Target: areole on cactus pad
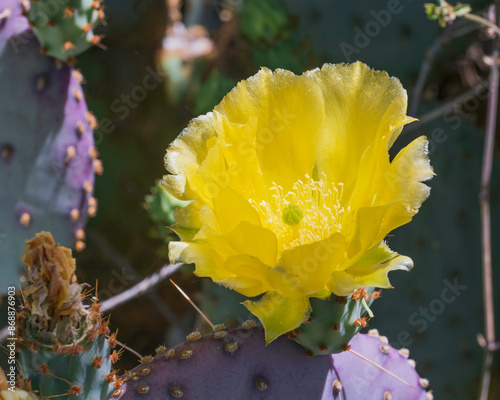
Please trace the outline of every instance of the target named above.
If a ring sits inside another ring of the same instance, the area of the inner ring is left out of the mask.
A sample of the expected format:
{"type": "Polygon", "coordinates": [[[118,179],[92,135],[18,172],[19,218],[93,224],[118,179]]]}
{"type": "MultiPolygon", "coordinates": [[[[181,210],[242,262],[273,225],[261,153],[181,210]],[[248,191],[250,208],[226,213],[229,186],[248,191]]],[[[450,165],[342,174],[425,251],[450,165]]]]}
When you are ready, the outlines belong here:
{"type": "Polygon", "coordinates": [[[412,266],[412,260],[389,249],[383,239],[390,231],[410,221],[429,194],[429,187],[422,183],[434,175],[427,156],[427,140],[423,136],[408,144],[391,162],[388,151],[406,124],[415,120],[406,115],[407,94],[398,80],[358,62],[353,64],[326,65],[298,76],[288,71],[263,69],[253,77],[239,83],[212,112],[193,120],[167,150],[165,164],[169,174],[164,177],[167,189],[177,199],[195,201],[174,214],[176,223],[173,227],[182,240],[170,244],[170,261],[196,264],[195,274],[207,277],[250,298],[262,296],[245,302],[246,307],[264,324],[267,344],[284,333],[297,328],[309,318],[311,311],[310,299],[328,299],[332,293],[338,296],[349,296],[355,289],[372,287],[389,288],[388,272],[396,269],[409,270],[412,266]]]}

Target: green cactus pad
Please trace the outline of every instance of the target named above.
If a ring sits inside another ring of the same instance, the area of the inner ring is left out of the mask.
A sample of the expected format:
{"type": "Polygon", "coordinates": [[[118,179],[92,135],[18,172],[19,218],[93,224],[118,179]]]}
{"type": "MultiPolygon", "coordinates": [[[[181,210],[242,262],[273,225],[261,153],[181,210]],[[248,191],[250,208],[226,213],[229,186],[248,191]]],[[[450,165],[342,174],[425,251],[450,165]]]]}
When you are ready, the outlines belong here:
{"type": "MultiPolygon", "coordinates": [[[[333,354],[342,352],[354,335],[356,335],[366,322],[368,315],[364,316],[367,312],[361,300],[355,300],[350,298],[333,296],[328,300],[313,298],[310,299],[312,310],[310,321],[301,325],[300,328],[289,333],[289,337],[293,338],[296,342],[303,346],[310,354],[333,354]]],[[[370,297],[367,306],[373,302],[373,288],[366,290],[370,297]]]]}
{"type": "Polygon", "coordinates": [[[98,45],[100,42],[100,37],[94,34],[93,30],[98,23],[104,16],[100,1],[88,0],[60,0],[56,1],[50,0],[31,0],[31,7],[27,12],[27,16],[33,29],[41,44],[43,52],[59,60],[66,61],[83,52],[93,45],[98,45]]]}
{"type": "Polygon", "coordinates": [[[85,351],[79,354],[70,354],[74,351],[74,346],[65,346],[60,348],[60,354],[56,353],[49,347],[40,347],[37,352],[26,349],[21,350],[19,362],[24,377],[30,379],[34,388],[45,395],[53,396],[63,400],[74,398],[71,391],[74,386],[79,387],[78,399],[92,400],[106,398],[112,393],[112,385],[106,381],[106,376],[111,370],[111,362],[109,357],[110,349],[104,335],[93,341],[86,340],[80,344],[85,351]]]}

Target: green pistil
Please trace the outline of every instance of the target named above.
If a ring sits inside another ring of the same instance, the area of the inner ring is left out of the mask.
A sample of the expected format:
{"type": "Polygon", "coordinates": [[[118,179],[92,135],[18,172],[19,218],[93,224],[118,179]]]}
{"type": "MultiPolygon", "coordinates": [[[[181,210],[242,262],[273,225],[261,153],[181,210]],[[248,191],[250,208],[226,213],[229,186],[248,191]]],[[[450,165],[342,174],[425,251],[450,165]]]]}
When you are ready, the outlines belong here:
{"type": "Polygon", "coordinates": [[[302,211],[301,208],[296,205],[290,203],[283,209],[282,216],[283,222],[288,225],[292,226],[296,225],[300,223],[304,216],[302,211]]]}

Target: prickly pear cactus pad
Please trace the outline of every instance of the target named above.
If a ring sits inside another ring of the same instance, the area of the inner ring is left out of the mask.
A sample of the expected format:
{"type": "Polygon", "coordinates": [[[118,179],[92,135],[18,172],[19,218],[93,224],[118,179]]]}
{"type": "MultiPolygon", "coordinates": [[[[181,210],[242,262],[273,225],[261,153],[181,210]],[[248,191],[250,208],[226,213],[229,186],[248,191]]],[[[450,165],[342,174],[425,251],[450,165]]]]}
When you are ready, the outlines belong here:
{"type": "Polygon", "coordinates": [[[165,159],[168,174],[164,178],[167,190],[177,199],[195,201],[174,214],[177,224],[173,227],[182,241],[170,243],[170,261],[196,264],[196,273],[251,298],[243,304],[264,324],[267,343],[303,324],[311,314],[310,298],[327,299],[330,295],[349,296],[357,289],[374,287],[391,288],[387,273],[393,270],[409,270],[413,265],[412,260],[391,250],[383,239],[392,230],[411,221],[431,190],[423,183],[434,175],[427,156],[427,141],[425,137],[417,138],[390,161],[388,151],[406,124],[415,120],[406,115],[407,94],[397,79],[359,63],[327,65],[298,76],[288,71],[263,69],[253,77],[241,82],[209,113],[194,120],[169,147],[165,159]]]}
{"type": "Polygon", "coordinates": [[[59,0],[55,2],[51,0],[31,0],[30,2],[25,0],[25,11],[31,25],[41,44],[43,52],[62,61],[66,61],[83,52],[93,45],[99,45],[101,40],[100,36],[96,35],[93,31],[97,24],[104,19],[104,11],[100,0],[59,0]]]}
{"type": "Polygon", "coordinates": [[[23,260],[28,266],[29,282],[23,290],[25,306],[18,316],[18,344],[20,348],[19,369],[23,376],[31,380],[34,389],[45,396],[69,399],[75,396],[88,400],[105,398],[111,391],[111,366],[112,360],[110,346],[117,344],[105,338],[109,334],[108,321],[101,316],[99,304],[95,298],[90,307],[83,304],[84,295],[75,275],[75,261],[71,256],[71,250],[56,244],[49,232],[42,232],[27,242],[23,260]]]}
{"type": "Polygon", "coordinates": [[[320,400],[347,399],[394,399],[417,400],[432,399],[431,394],[425,392],[429,382],[420,378],[406,352],[399,352],[390,347],[383,338],[375,337],[379,333],[373,332],[369,335],[357,335],[351,343],[352,349],[374,361],[407,382],[410,387],[364,360],[349,352],[333,355],[308,357],[303,348],[283,336],[266,346],[262,327],[253,327],[248,320],[242,328],[226,331],[220,325],[212,335],[202,336],[196,331],[187,336],[188,341],[170,349],[160,346],[155,357],[144,357],[141,365],[121,376],[124,384],[114,392],[111,399],[132,400],[138,399],[161,400],[182,398],[188,400],[217,399],[236,399],[240,400],[263,399],[316,399],[320,400]]]}
{"type": "Polygon", "coordinates": [[[334,366],[336,377],[343,390],[343,397],[336,397],[340,399],[374,399],[395,400],[399,399],[412,400],[433,400],[432,391],[427,390],[430,382],[425,378],[420,378],[415,369],[416,362],[410,358],[410,351],[404,348],[397,350],[389,346],[387,337],[379,335],[378,331],[374,329],[367,334],[359,334],[354,337],[349,344],[349,349],[384,368],[406,382],[410,387],[402,383],[386,372],[373,366],[372,364],[348,351],[333,355],[334,366]]]}
{"type": "Polygon", "coordinates": [[[370,316],[367,311],[371,312],[368,307],[378,295],[378,291],[368,290],[363,288],[355,290],[353,294],[347,297],[340,297],[333,295],[327,301],[320,299],[311,299],[311,304],[313,310],[308,320],[298,328],[288,333],[288,337],[300,344],[312,355],[321,354],[331,354],[341,352],[354,335],[369,324],[370,316]]]}
{"type": "Polygon", "coordinates": [[[94,146],[93,129],[96,125],[94,116],[88,111],[81,85],[82,77],[79,72],[39,52],[39,44],[30,29],[19,2],[10,0],[0,4],[0,13],[8,16],[0,20],[0,77],[2,84],[0,95],[0,185],[0,246],[2,257],[0,269],[5,284],[0,290],[4,291],[8,284],[18,286],[19,277],[23,267],[20,261],[24,248],[24,241],[43,229],[50,231],[66,246],[76,245],[77,249],[83,248],[85,236],[83,229],[89,215],[95,215],[97,204],[93,194],[95,172],[103,171],[94,146]]]}

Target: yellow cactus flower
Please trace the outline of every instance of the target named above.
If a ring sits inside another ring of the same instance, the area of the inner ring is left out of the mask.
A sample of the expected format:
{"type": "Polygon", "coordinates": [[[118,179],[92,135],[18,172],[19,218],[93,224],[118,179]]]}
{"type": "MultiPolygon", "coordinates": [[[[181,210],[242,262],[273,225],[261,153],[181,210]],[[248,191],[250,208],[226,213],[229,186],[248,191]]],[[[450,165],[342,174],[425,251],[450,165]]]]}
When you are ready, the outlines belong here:
{"type": "Polygon", "coordinates": [[[430,189],[422,182],[434,176],[427,155],[427,140],[423,136],[408,144],[391,162],[388,151],[406,124],[415,120],[406,115],[407,94],[398,80],[358,62],[353,64],[326,65],[298,76],[288,71],[262,69],[254,76],[240,83],[209,113],[194,119],[168,149],[164,160],[169,174],[164,177],[165,188],[177,199],[194,201],[175,213],[176,224],[173,228],[182,240],[170,244],[170,261],[196,264],[195,273],[249,297],[264,296],[243,303],[264,325],[267,342],[297,327],[307,319],[310,311],[309,297],[328,298],[331,292],[342,297],[361,287],[391,288],[387,275],[390,270],[410,270],[412,260],[391,251],[383,240],[390,231],[410,221],[429,194],[430,189]]]}

